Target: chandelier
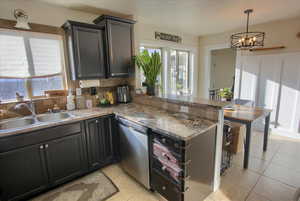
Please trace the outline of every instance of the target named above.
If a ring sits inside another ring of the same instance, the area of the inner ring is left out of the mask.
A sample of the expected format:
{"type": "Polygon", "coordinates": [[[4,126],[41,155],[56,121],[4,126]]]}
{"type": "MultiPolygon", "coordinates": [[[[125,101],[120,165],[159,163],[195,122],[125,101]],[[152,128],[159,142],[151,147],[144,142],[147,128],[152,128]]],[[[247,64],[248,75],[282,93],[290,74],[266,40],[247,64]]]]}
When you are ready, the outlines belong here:
{"type": "Polygon", "coordinates": [[[249,16],[253,11],[253,9],[248,9],[243,12],[247,15],[247,19],[246,32],[237,33],[232,35],[231,38],[231,47],[233,48],[240,49],[244,49],[246,50],[264,46],[264,41],[265,33],[263,32],[249,32],[249,16]]]}

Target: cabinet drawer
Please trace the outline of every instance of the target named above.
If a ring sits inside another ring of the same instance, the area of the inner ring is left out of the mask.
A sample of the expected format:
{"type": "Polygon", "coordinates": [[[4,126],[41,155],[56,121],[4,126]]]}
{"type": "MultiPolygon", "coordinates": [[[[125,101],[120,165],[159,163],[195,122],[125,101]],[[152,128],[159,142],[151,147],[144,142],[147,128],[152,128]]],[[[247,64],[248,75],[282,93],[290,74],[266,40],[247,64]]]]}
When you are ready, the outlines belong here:
{"type": "Polygon", "coordinates": [[[31,132],[25,133],[18,135],[14,135],[7,137],[0,138],[0,153],[4,152],[18,148],[24,147],[30,145],[36,144],[51,140],[81,132],[81,122],[76,122],[78,123],[74,123],[70,124],[47,128],[31,132]]]}
{"type": "Polygon", "coordinates": [[[183,193],[179,191],[177,186],[172,183],[168,180],[157,173],[155,172],[157,171],[152,171],[151,178],[151,187],[161,195],[169,201],[182,201],[183,199],[183,193]]]}

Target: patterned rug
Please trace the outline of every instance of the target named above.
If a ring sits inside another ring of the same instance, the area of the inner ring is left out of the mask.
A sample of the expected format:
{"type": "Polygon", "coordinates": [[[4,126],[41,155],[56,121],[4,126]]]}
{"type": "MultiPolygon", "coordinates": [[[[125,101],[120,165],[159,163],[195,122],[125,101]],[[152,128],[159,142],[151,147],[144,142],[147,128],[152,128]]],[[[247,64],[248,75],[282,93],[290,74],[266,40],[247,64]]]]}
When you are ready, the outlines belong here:
{"type": "Polygon", "coordinates": [[[118,189],[109,178],[100,171],[95,172],[88,175],[73,181],[41,195],[31,200],[32,201],[103,201],[109,198],[113,195],[119,191],[118,189]]]}

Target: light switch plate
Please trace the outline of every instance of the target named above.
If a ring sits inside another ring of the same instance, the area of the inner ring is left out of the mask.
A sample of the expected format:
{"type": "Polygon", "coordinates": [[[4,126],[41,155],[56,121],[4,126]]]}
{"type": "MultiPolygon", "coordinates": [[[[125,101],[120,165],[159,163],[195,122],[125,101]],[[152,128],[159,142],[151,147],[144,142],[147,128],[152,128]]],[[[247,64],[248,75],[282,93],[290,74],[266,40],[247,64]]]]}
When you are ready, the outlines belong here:
{"type": "Polygon", "coordinates": [[[187,113],[189,112],[189,107],[187,106],[180,106],[180,112],[187,113]]]}

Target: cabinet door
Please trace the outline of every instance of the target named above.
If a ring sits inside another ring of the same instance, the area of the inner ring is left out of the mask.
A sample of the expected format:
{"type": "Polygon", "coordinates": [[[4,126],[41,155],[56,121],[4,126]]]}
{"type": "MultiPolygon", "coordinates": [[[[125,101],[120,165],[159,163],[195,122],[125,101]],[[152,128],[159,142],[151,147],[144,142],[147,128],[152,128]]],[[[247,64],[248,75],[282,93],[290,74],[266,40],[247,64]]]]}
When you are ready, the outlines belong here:
{"type": "Polygon", "coordinates": [[[109,50],[109,76],[112,77],[125,77],[129,75],[129,72],[132,67],[132,55],[133,47],[132,43],[133,37],[133,27],[131,24],[120,22],[109,20],[108,21],[107,26],[109,50]]]}
{"type": "Polygon", "coordinates": [[[85,172],[85,164],[83,146],[82,134],[80,132],[79,134],[73,135],[55,140],[49,142],[45,144],[45,150],[48,167],[50,182],[55,185],[65,182],[82,174],[85,172]]]}
{"type": "Polygon", "coordinates": [[[73,29],[74,53],[75,65],[76,77],[79,79],[83,79],[104,78],[105,76],[104,50],[103,36],[104,31],[100,29],[96,29],[74,26],[73,29]]]}
{"type": "Polygon", "coordinates": [[[101,150],[105,164],[111,163],[114,159],[114,150],[115,146],[114,145],[115,141],[114,137],[116,136],[112,136],[116,133],[113,133],[113,119],[111,115],[110,117],[106,117],[102,118],[101,127],[102,133],[101,131],[102,150],[101,150]]]}
{"type": "Polygon", "coordinates": [[[100,118],[92,119],[86,121],[88,149],[88,153],[89,165],[90,169],[97,169],[112,162],[114,159],[114,147],[113,143],[114,141],[112,133],[113,119],[112,117],[104,117],[100,118]]]}
{"type": "Polygon", "coordinates": [[[100,135],[102,134],[99,134],[101,131],[99,124],[100,121],[102,121],[98,118],[96,119],[90,119],[86,121],[86,126],[87,140],[87,144],[89,167],[91,169],[96,169],[102,166],[102,161],[100,148],[101,146],[100,135]]]}
{"type": "Polygon", "coordinates": [[[46,188],[48,181],[46,168],[45,163],[45,159],[43,149],[43,145],[34,145],[28,147],[22,148],[7,152],[0,153],[0,200],[12,200],[27,196],[40,191],[46,188]]]}

